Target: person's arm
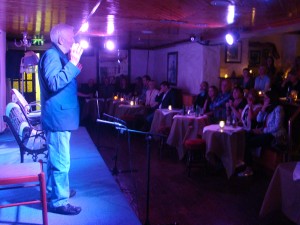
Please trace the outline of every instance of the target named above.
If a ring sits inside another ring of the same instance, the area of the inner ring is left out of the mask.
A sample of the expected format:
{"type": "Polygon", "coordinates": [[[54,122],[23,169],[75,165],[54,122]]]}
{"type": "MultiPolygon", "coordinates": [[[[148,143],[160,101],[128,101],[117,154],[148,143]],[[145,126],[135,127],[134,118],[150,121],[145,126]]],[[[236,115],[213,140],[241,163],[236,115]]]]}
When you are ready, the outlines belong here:
{"type": "Polygon", "coordinates": [[[82,53],[78,52],[71,51],[70,54],[70,61],[68,62],[63,66],[60,57],[58,53],[54,49],[52,50],[48,50],[42,58],[41,66],[43,70],[44,74],[44,79],[45,83],[50,91],[55,92],[59,91],[67,85],[80,73],[81,69],[81,65],[77,66],[79,61],[79,59],[76,65],[74,65],[76,60],[75,59],[81,58],[80,57],[82,53]],[[74,54],[76,55],[76,57],[71,55],[74,54]]]}
{"type": "Polygon", "coordinates": [[[277,106],[271,113],[274,117],[267,125],[263,130],[264,133],[273,133],[279,130],[281,127],[284,120],[284,111],[282,107],[281,106],[277,106]]]}

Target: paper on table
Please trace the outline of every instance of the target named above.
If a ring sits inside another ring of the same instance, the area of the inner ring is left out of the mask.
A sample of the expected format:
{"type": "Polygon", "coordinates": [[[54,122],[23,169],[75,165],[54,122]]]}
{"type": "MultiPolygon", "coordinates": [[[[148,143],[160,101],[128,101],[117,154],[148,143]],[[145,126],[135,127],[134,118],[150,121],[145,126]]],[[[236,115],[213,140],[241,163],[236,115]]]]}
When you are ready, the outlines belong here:
{"type": "Polygon", "coordinates": [[[293,172],[293,179],[294,181],[299,180],[300,180],[300,162],[298,162],[295,167],[294,171],[293,172]]]}

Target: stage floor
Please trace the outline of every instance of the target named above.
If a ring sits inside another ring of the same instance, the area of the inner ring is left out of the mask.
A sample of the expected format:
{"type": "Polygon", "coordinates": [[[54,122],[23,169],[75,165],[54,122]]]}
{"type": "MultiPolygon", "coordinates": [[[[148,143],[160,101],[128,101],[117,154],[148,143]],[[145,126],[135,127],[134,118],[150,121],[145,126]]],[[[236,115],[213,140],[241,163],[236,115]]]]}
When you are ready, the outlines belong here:
{"type": "MultiPolygon", "coordinates": [[[[133,211],[107,167],[96,147],[93,143],[88,133],[84,127],[80,127],[79,130],[72,132],[71,143],[71,158],[70,181],[70,186],[77,191],[76,196],[69,200],[71,204],[77,205],[82,207],[82,211],[79,215],[73,216],[66,216],[48,212],[49,225],[130,225],[141,224],[138,218],[133,211]]],[[[40,205],[30,205],[0,209],[0,224],[20,224],[24,225],[35,224],[42,224],[42,213],[40,205]]],[[[0,134],[0,164],[7,164],[20,163],[20,158],[19,149],[13,135],[8,131],[0,134]]],[[[29,195],[39,195],[38,189],[30,189],[23,191],[25,189],[0,191],[0,203],[12,202],[16,199],[25,198],[29,195]]],[[[32,161],[30,156],[25,156],[25,163],[32,161]]]]}

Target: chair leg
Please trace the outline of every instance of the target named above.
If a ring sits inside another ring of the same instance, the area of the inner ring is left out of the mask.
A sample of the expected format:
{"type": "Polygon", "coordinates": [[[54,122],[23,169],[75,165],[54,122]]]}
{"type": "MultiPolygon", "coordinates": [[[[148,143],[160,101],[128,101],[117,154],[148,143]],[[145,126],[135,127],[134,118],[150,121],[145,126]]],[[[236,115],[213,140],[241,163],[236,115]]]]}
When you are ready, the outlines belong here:
{"type": "Polygon", "coordinates": [[[41,201],[42,205],[42,209],[43,223],[44,225],[48,225],[48,217],[47,212],[48,214],[47,207],[47,203],[46,190],[45,175],[42,171],[39,175],[40,187],[41,201]]]}

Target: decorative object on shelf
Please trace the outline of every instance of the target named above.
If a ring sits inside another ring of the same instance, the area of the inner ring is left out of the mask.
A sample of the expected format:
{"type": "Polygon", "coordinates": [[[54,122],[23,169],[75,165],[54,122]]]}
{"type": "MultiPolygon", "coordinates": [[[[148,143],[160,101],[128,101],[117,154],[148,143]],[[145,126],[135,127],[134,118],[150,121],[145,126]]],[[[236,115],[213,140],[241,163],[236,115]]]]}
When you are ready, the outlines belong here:
{"type": "Polygon", "coordinates": [[[31,42],[28,38],[27,40],[27,32],[23,31],[25,32],[22,32],[23,36],[23,39],[19,41],[19,42],[18,44],[15,38],[15,46],[20,47],[24,47],[26,52],[26,49],[30,47],[32,43],[31,42]]]}
{"type": "Polygon", "coordinates": [[[167,80],[170,85],[172,85],[176,86],[177,84],[178,65],[178,52],[170,52],[169,54],[168,52],[167,63],[167,80]]]}
{"type": "Polygon", "coordinates": [[[225,63],[241,63],[242,51],[242,44],[240,41],[230,45],[225,45],[225,63]]]}

